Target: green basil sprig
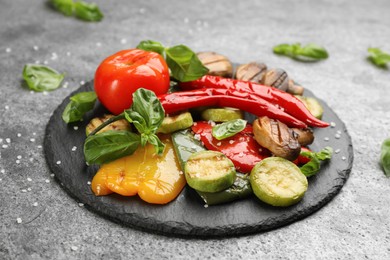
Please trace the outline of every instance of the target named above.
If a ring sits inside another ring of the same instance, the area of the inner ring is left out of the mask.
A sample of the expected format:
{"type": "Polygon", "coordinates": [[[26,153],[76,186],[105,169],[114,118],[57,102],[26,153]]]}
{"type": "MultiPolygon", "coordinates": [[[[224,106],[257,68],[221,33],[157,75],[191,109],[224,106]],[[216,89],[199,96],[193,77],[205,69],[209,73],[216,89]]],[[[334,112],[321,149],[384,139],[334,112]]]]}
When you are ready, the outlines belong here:
{"type": "Polygon", "coordinates": [[[329,55],[328,54],[327,50],[323,47],[313,43],[308,44],[302,47],[300,43],[295,43],[297,44],[282,44],[278,45],[273,48],[273,52],[276,54],[283,55],[297,60],[304,61],[314,61],[323,59],[327,59],[329,55]]]}
{"type": "Polygon", "coordinates": [[[212,135],[218,140],[222,140],[229,137],[233,136],[238,133],[242,131],[246,127],[247,121],[240,119],[236,119],[221,124],[215,125],[212,129],[212,135]]]}
{"type": "Polygon", "coordinates": [[[124,156],[133,154],[139,146],[140,142],[140,136],[134,133],[128,131],[120,130],[122,131],[111,130],[109,131],[103,132],[96,135],[92,135],[88,136],[84,144],[84,153],[87,164],[101,164],[109,162],[120,158],[124,156]]]}
{"type": "Polygon", "coordinates": [[[165,116],[165,112],[159,100],[153,92],[142,88],[141,88],[134,92],[133,97],[133,102],[131,108],[125,111],[125,118],[131,123],[133,123],[136,128],[141,135],[141,145],[145,146],[147,142],[148,142],[155,146],[157,154],[162,154],[164,149],[164,145],[156,135],[156,132],[162,123],[165,116]]]}
{"type": "Polygon", "coordinates": [[[388,63],[390,62],[390,54],[384,52],[378,48],[368,48],[368,51],[370,55],[368,58],[373,64],[377,66],[382,68],[386,68],[388,63]]]}
{"type": "Polygon", "coordinates": [[[154,92],[141,88],[133,92],[133,103],[131,108],[120,114],[107,120],[93,131],[88,136],[84,145],[84,155],[88,164],[100,164],[108,162],[133,153],[139,145],[145,146],[148,142],[154,146],[157,154],[161,155],[164,149],[164,145],[156,134],[157,129],[159,128],[165,116],[165,112],[160,102],[154,92]],[[125,135],[124,133],[118,134],[117,131],[110,131],[98,133],[101,129],[113,122],[125,118],[131,123],[133,123],[139,134],[132,133],[125,135]]]}
{"type": "Polygon", "coordinates": [[[30,64],[25,64],[22,75],[24,80],[25,80],[29,89],[39,92],[46,91],[51,91],[57,89],[60,85],[64,78],[64,74],[61,74],[55,70],[47,66],[42,65],[30,64]]]}
{"type": "Polygon", "coordinates": [[[330,147],[326,147],[319,152],[302,151],[299,155],[304,156],[310,158],[309,162],[300,167],[301,172],[307,177],[313,176],[314,175],[318,172],[319,172],[321,165],[321,161],[327,160],[331,159],[333,153],[333,149],[330,147]]]}
{"type": "Polygon", "coordinates": [[[179,45],[171,47],[165,47],[160,43],[155,41],[149,40],[141,41],[136,48],[141,49],[148,51],[153,51],[158,53],[164,57],[165,55],[165,58],[169,68],[170,68],[172,77],[181,82],[185,82],[195,80],[207,74],[208,70],[202,63],[194,52],[188,47],[184,45],[179,45]]]}
{"type": "Polygon", "coordinates": [[[387,139],[383,141],[385,142],[382,143],[381,150],[380,163],[384,171],[384,174],[388,177],[390,177],[390,138],[387,139]]]}
{"type": "Polygon", "coordinates": [[[71,16],[73,15],[78,18],[85,21],[101,21],[104,17],[98,6],[94,3],[89,3],[82,1],[78,1],[74,2],[73,0],[51,0],[50,2],[54,9],[58,11],[67,16],[71,16]]]}
{"type": "Polygon", "coordinates": [[[89,111],[92,110],[95,104],[97,97],[95,92],[91,91],[92,92],[81,92],[70,97],[70,101],[64,110],[62,116],[63,122],[64,120],[67,124],[68,123],[79,121],[83,118],[84,114],[89,111]]]}

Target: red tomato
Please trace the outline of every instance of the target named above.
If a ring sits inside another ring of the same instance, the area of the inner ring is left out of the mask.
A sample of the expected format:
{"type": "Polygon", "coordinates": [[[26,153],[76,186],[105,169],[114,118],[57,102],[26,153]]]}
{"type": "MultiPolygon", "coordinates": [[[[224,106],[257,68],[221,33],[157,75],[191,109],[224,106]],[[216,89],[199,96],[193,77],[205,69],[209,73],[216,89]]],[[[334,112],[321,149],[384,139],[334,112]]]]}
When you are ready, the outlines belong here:
{"type": "Polygon", "coordinates": [[[212,126],[206,122],[198,122],[191,127],[195,134],[200,134],[200,139],[208,150],[212,150],[221,152],[227,156],[233,163],[238,171],[245,173],[249,173],[255,165],[257,163],[263,159],[272,155],[267,149],[260,146],[253,137],[253,131],[252,126],[248,124],[244,130],[231,137],[222,140],[218,140],[212,136],[212,126]]]}
{"type": "Polygon", "coordinates": [[[144,88],[155,92],[156,96],[168,92],[170,80],[168,67],[162,56],[156,53],[137,49],[130,49],[128,50],[123,50],[105,59],[96,70],[94,84],[95,91],[100,101],[108,110],[114,114],[122,113],[126,109],[130,108],[132,101],[132,94],[139,88],[144,88]]]}

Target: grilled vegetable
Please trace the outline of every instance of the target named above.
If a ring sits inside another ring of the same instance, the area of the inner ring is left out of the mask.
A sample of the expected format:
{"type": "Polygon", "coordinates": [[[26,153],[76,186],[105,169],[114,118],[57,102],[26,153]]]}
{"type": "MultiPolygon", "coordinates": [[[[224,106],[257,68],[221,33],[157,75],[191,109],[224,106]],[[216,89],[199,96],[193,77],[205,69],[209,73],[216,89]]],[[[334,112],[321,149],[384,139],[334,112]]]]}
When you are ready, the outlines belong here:
{"type": "Polygon", "coordinates": [[[197,55],[199,59],[205,67],[209,70],[207,74],[212,75],[224,77],[232,77],[233,68],[232,64],[229,59],[225,56],[214,52],[198,52],[197,55]]]}
{"type": "MultiPolygon", "coordinates": [[[[124,119],[120,119],[122,120],[115,121],[102,129],[97,133],[100,133],[105,132],[111,130],[124,130],[131,131],[131,127],[128,121],[124,119]]],[[[109,119],[115,116],[107,114],[105,116],[93,118],[86,127],[86,135],[88,135],[93,131],[99,126],[109,119]]]]}
{"type": "Polygon", "coordinates": [[[185,112],[174,116],[166,116],[163,121],[158,130],[157,129],[157,133],[162,133],[167,134],[172,133],[179,130],[185,129],[191,127],[193,123],[193,120],[190,112],[185,112]]]}
{"type": "Polygon", "coordinates": [[[225,122],[230,121],[236,119],[243,119],[244,117],[244,112],[238,109],[225,107],[226,108],[211,108],[204,110],[201,114],[202,119],[207,120],[205,121],[221,122],[225,122]]]}

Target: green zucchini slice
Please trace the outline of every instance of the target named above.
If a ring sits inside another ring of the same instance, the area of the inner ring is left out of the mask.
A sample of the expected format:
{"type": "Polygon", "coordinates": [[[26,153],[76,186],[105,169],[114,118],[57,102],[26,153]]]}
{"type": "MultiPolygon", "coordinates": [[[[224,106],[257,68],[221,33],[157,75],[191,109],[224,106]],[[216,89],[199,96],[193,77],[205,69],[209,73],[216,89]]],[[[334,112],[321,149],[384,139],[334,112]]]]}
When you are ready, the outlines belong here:
{"type": "Polygon", "coordinates": [[[205,121],[224,122],[230,121],[236,119],[244,119],[244,114],[241,110],[233,108],[229,108],[225,107],[227,108],[209,108],[203,111],[201,115],[202,119],[207,120],[205,121]]]}

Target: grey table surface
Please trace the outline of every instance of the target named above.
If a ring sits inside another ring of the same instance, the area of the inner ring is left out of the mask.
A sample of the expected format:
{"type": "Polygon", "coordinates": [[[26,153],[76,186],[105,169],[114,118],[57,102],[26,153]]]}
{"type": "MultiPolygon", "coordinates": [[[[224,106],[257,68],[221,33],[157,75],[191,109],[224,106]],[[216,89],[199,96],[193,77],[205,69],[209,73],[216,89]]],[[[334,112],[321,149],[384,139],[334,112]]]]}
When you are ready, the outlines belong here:
{"type": "Polygon", "coordinates": [[[390,135],[390,71],[376,68],[366,61],[367,47],[380,47],[390,53],[390,1],[346,1],[280,1],[179,1],[111,1],[95,0],[106,16],[100,23],[88,23],[62,15],[48,8],[44,1],[0,0],[0,249],[0,259],[173,259],[180,258],[209,259],[390,259],[390,179],[385,177],[378,163],[381,142],[390,135]],[[45,127],[52,113],[64,98],[83,83],[92,79],[97,66],[103,58],[119,50],[133,47],[143,39],[152,39],[171,45],[183,43],[197,51],[214,50],[226,55],[232,60],[241,63],[260,59],[272,67],[284,68],[290,76],[327,102],[345,123],[353,140],[355,161],[349,180],[338,195],[322,209],[306,218],[293,224],[264,233],[240,237],[217,239],[190,239],[169,237],[147,233],[113,223],[88,210],[69,196],[53,178],[46,164],[42,149],[45,127]],[[21,73],[25,63],[44,63],[66,74],[65,82],[61,88],[49,93],[34,93],[21,86],[21,73]],[[302,63],[272,54],[272,46],[284,42],[319,43],[328,49],[331,58],[317,63],[302,63]]]}

